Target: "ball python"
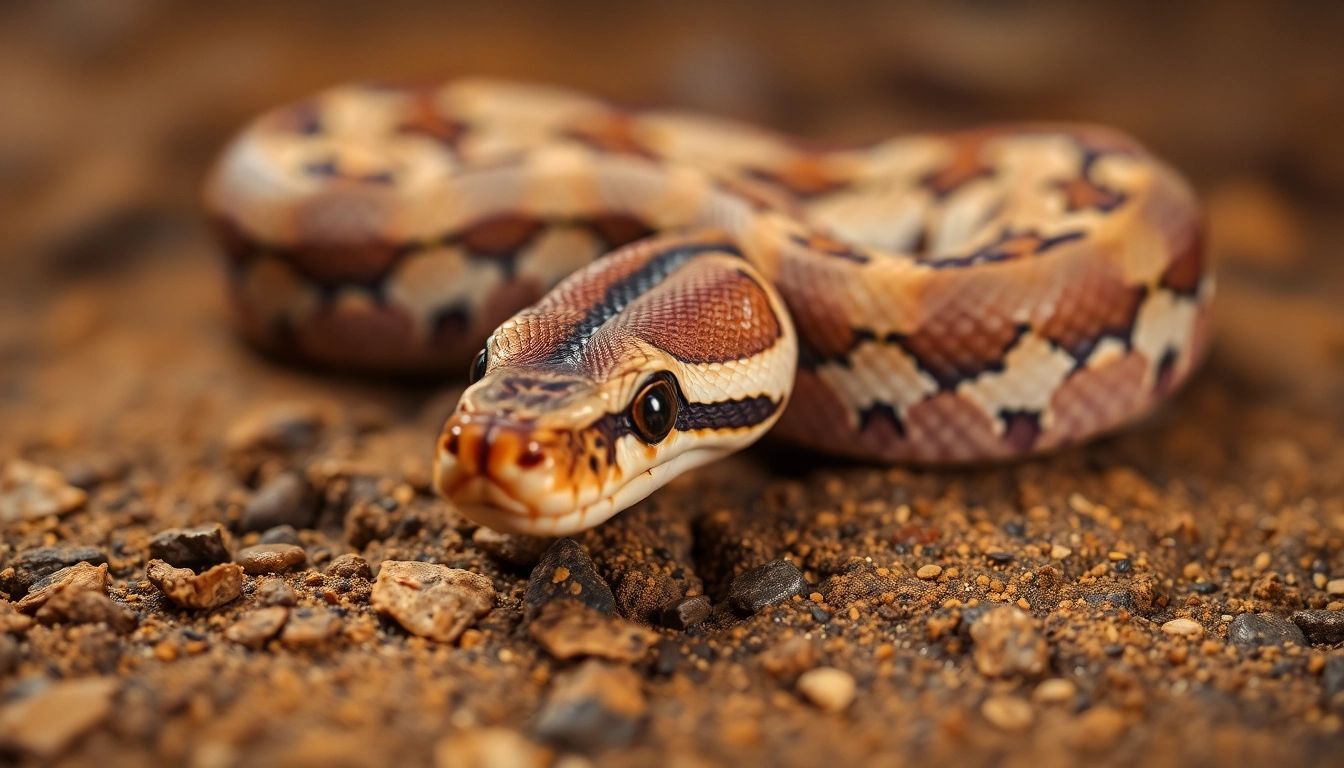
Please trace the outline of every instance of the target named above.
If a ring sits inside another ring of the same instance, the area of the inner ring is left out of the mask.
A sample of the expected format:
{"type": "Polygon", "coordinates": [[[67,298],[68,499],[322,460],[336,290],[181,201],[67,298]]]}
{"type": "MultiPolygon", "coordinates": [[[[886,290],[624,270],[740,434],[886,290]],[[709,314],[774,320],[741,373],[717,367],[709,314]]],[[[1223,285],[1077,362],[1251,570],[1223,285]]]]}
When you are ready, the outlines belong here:
{"type": "Polygon", "coordinates": [[[322,365],[404,371],[467,365],[471,380],[436,445],[434,487],[468,516],[497,530],[559,536],[599,524],[687,470],[743,448],[768,432],[812,450],[873,462],[960,464],[1008,459],[1085,441],[1143,415],[1188,377],[1207,349],[1213,281],[1204,261],[1200,206],[1186,181],[1129,137],[1092,125],[1027,124],[898,137],[864,146],[819,146],[725,119],[675,110],[625,108],[571,90],[467,78],[428,86],[346,85],[264,114],[239,133],[224,151],[206,185],[207,208],[225,246],[231,309],[246,336],[266,349],[322,365]]]}

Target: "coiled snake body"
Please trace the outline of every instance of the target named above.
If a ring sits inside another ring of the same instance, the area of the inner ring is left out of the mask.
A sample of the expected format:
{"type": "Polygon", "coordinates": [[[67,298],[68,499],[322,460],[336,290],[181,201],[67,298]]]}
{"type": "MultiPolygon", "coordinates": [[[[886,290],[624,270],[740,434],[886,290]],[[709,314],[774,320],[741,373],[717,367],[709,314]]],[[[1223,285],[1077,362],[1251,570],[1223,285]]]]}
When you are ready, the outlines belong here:
{"type": "Polygon", "coordinates": [[[897,138],[862,148],[815,150],[754,127],[690,113],[626,110],[570,91],[494,81],[462,80],[431,87],[344,86],[263,115],[233,141],[208,182],[207,201],[227,246],[232,305],[245,334],[266,347],[323,364],[403,370],[472,362],[473,378],[437,444],[435,486],[468,515],[499,530],[560,535],[596,525],[686,470],[752,443],[768,431],[816,450],[881,462],[969,463],[1049,450],[1103,433],[1145,412],[1187,377],[1205,350],[1212,282],[1204,267],[1198,204],[1182,178],[1122,134],[1091,126],[1020,126],[897,138]]]}

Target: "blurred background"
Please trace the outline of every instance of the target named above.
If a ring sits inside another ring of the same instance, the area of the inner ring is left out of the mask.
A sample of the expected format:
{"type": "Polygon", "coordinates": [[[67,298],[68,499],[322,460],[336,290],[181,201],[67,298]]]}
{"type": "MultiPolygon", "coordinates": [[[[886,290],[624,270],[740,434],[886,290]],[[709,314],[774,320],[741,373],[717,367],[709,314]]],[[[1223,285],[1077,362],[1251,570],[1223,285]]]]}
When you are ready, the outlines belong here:
{"type": "Polygon", "coordinates": [[[3,368],[67,352],[104,328],[127,323],[170,324],[216,300],[211,244],[199,218],[198,191],[211,159],[234,130],[265,108],[347,79],[432,80],[468,73],[551,81],[631,104],[671,104],[729,114],[809,137],[862,142],[901,132],[1019,119],[1085,120],[1112,124],[1132,133],[1191,176],[1208,204],[1214,256],[1223,264],[1222,357],[1243,360],[1242,373],[1332,396],[1340,392],[1326,377],[1344,358],[1344,260],[1332,257],[1344,247],[1344,227],[1335,214],[1344,195],[1344,4],[1207,1],[1183,3],[869,2],[491,2],[487,3],[225,2],[170,3],[165,0],[51,0],[0,3],[0,357],[0,395],[20,385],[3,368]]]}

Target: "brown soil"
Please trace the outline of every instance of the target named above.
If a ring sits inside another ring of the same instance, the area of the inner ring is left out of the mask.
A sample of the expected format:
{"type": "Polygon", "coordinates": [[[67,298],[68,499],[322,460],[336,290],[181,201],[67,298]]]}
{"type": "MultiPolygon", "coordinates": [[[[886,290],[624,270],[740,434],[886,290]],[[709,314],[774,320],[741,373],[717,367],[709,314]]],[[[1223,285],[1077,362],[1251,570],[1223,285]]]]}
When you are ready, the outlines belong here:
{"type": "Polygon", "coordinates": [[[938,12],[856,5],[839,16],[808,4],[783,13],[672,4],[641,13],[613,4],[574,14],[557,5],[451,11],[415,6],[386,16],[331,3],[178,11],[164,3],[55,3],[0,9],[0,230],[0,525],[0,764],[294,766],[1037,764],[1337,764],[1344,745],[1344,344],[1344,226],[1333,212],[1344,197],[1338,9],[1273,16],[1259,6],[1212,2],[1139,18],[1089,5],[1055,13],[974,5],[938,12]],[[836,140],[1021,116],[1093,119],[1128,128],[1193,175],[1209,205],[1211,250],[1220,263],[1219,337],[1212,359],[1188,389],[1142,424],[1087,447],[1008,466],[934,472],[848,464],[768,444],[684,478],[578,540],[597,571],[572,549],[553,549],[528,584],[544,543],[488,537],[427,491],[429,450],[462,385],[353,378],[268,361],[240,343],[224,321],[214,244],[197,218],[195,191],[211,155],[245,116],[322,84],[360,75],[412,79],[465,71],[554,79],[632,101],[689,103],[836,140]],[[748,570],[783,558],[809,582],[798,594],[757,610],[751,600],[789,585],[783,565],[754,587],[748,570]],[[680,597],[707,594],[710,617],[685,632],[659,613],[680,597]],[[374,579],[385,560],[433,562],[486,576],[404,566],[400,587],[374,579]],[[224,530],[184,537],[171,529],[215,523],[224,530]]]}

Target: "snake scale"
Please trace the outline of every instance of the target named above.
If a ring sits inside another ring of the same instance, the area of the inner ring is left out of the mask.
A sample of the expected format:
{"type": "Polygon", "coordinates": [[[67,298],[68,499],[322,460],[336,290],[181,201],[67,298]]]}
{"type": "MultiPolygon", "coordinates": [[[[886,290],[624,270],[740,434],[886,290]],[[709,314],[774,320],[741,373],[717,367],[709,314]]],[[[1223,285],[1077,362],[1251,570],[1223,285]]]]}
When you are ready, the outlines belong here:
{"type": "Polygon", "coordinates": [[[817,148],[749,125],[687,112],[622,108],[583,94],[541,86],[471,78],[428,86],[347,85],[261,115],[230,143],[207,183],[206,202],[226,247],[232,312],[247,337],[269,350],[319,364],[383,371],[469,366],[471,381],[436,445],[435,487],[467,515],[498,530],[559,536],[597,525],[683,472],[772,434],[819,451],[875,462],[958,464],[1013,458],[1081,442],[1142,415],[1187,378],[1206,350],[1213,283],[1204,263],[1199,203],[1179,175],[1121,133],[1097,126],[1033,124],[900,137],[861,147],[817,148]]]}

